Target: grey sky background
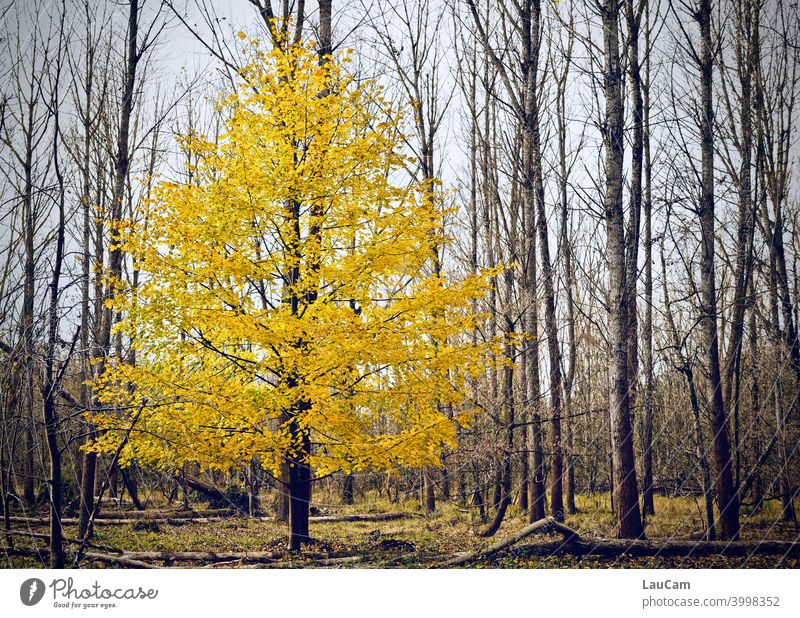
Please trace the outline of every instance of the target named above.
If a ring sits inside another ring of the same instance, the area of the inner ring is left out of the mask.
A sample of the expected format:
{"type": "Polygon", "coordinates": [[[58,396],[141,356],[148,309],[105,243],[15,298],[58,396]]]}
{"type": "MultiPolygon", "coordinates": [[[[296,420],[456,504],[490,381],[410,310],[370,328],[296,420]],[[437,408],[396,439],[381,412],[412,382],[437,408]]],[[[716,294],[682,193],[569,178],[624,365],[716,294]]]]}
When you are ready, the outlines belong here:
{"type": "MultiPolygon", "coordinates": [[[[185,23],[159,0],[145,0],[140,27],[163,28],[140,70],[140,88],[137,101],[137,134],[141,147],[148,145],[149,131],[162,116],[159,173],[169,178],[181,174],[174,135],[185,130],[189,105],[196,110],[201,125],[209,123],[211,102],[228,77],[222,63],[211,55],[207,46],[235,59],[238,31],[266,38],[263,24],[249,0],[174,0],[173,6],[185,23]]],[[[654,236],[659,237],[669,204],[673,228],[667,242],[669,265],[676,269],[666,275],[676,283],[686,279],[678,253],[690,260],[697,250],[699,232],[692,218],[692,170],[681,149],[698,152],[695,123],[696,75],[687,60],[678,21],[691,36],[695,29],[682,6],[663,0],[652,4],[651,13],[661,15],[651,56],[652,149],[654,164],[654,236]]],[[[601,303],[604,284],[604,233],[600,208],[602,180],[602,143],[599,125],[603,107],[600,73],[601,32],[590,2],[574,0],[577,39],[570,71],[567,105],[570,159],[574,159],[570,194],[571,226],[578,247],[579,283],[601,303]]],[[[440,55],[435,67],[440,80],[440,101],[449,103],[437,144],[437,168],[451,202],[458,208],[447,231],[457,239],[448,256],[450,268],[458,268],[456,257],[464,253],[468,173],[470,156],[466,102],[457,85],[457,71],[468,63],[467,52],[458,41],[473,29],[470,17],[462,0],[430,0],[431,15],[443,13],[435,32],[440,55]]],[[[354,49],[353,67],[359,76],[378,78],[402,106],[408,103],[386,58],[378,32],[404,46],[398,15],[399,0],[334,0],[334,45],[354,49]]],[[[0,40],[1,93],[13,108],[16,85],[10,76],[27,72],[34,41],[52,31],[59,0],[38,0],[28,3],[0,2],[0,40]]],[[[556,157],[552,80],[547,78],[541,100],[551,251],[558,266],[557,228],[556,157]]],[[[5,147],[0,155],[4,175],[0,178],[0,261],[16,270],[20,251],[9,244],[14,234],[14,183],[19,180],[18,166],[5,147]]],[[[125,5],[111,0],[91,0],[92,16],[102,26],[111,44],[110,58],[117,92],[125,45],[125,5]]],[[[736,193],[718,157],[717,209],[720,259],[724,260],[730,238],[728,225],[736,216],[736,193]]],[[[547,71],[560,62],[558,49],[565,44],[566,32],[555,19],[556,10],[564,17],[571,3],[543,2],[548,12],[540,66],[547,71]]],[[[507,110],[507,95],[499,83],[492,96],[498,100],[500,141],[513,141],[514,120],[507,110]]],[[[83,16],[73,8],[82,3],[71,0],[67,17],[70,50],[80,58],[83,16]]],[[[145,149],[134,152],[132,184],[134,202],[142,188],[145,149]]],[[[509,160],[500,154],[501,200],[510,207],[509,160]]],[[[75,116],[68,85],[63,87],[59,106],[63,127],[75,116]]],[[[40,241],[46,254],[52,204],[41,203],[40,241]]],[[[76,251],[77,221],[70,226],[68,268],[77,272],[76,251]]],[[[495,10],[489,29],[496,45],[505,26],[495,10]]],[[[70,213],[76,215],[76,176],[68,176],[70,213]]],[[[722,2],[717,24],[730,44],[729,23],[721,11],[733,1],[722,2]]],[[[308,36],[313,37],[316,23],[316,2],[308,1],[308,36]]],[[[46,185],[53,174],[46,155],[37,164],[46,185]]],[[[719,97],[716,106],[719,121],[725,122],[725,110],[719,97]]],[[[795,167],[798,153],[796,143],[790,160],[795,167]]],[[[42,269],[39,285],[45,285],[47,268],[42,269]]],[[[790,201],[797,203],[793,183],[790,201]]],[[[656,258],[655,277],[662,276],[656,258]]],[[[718,147],[727,147],[720,133],[718,147]]],[[[764,55],[774,52],[765,46],[764,55]]]]}

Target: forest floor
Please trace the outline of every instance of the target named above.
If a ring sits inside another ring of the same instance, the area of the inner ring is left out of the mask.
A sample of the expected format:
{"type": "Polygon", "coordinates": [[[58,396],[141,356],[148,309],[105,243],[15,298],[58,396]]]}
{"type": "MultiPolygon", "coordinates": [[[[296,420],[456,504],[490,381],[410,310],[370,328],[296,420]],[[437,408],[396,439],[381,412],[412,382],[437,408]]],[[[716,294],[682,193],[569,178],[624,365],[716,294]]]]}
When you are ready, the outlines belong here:
{"type": "MultiPolygon", "coordinates": [[[[419,502],[410,501],[393,504],[372,496],[369,501],[350,506],[339,506],[325,514],[337,515],[398,512],[408,512],[409,517],[387,521],[311,522],[312,543],[294,557],[286,551],[287,533],[285,525],[266,518],[223,517],[209,521],[175,520],[152,522],[146,520],[114,525],[98,522],[92,542],[130,552],[272,552],[276,557],[256,566],[233,558],[210,566],[233,568],[258,566],[297,568],[323,566],[370,568],[427,568],[441,566],[451,556],[484,548],[524,528],[527,522],[524,514],[514,506],[510,507],[500,530],[493,538],[481,538],[474,531],[482,526],[473,513],[452,503],[441,502],[435,514],[423,518],[419,513],[419,502]]],[[[766,555],[682,557],[652,556],[645,557],[553,556],[530,555],[525,546],[546,541],[557,541],[562,537],[544,533],[533,536],[489,558],[472,562],[472,568],[798,568],[798,558],[781,555],[766,555]]],[[[656,515],[647,520],[647,539],[655,543],[682,540],[699,540],[703,529],[700,502],[690,498],[670,498],[656,496],[656,515]]],[[[567,515],[565,523],[587,540],[614,538],[614,524],[607,495],[577,496],[578,513],[567,515]]],[[[780,503],[768,500],[755,514],[742,513],[742,541],[778,540],[800,542],[800,532],[794,522],[780,521],[780,503]]],[[[0,554],[0,566],[8,568],[38,567],[42,565],[34,556],[10,556],[0,554]]],[[[42,538],[14,537],[14,547],[30,549],[46,547],[42,538]]],[[[15,524],[14,528],[39,533],[46,532],[45,525],[15,524]]],[[[77,535],[76,525],[65,525],[65,535],[74,539],[77,535]]],[[[201,566],[203,562],[190,560],[173,563],[182,566],[201,566]]],[[[83,566],[105,566],[84,558],[83,566]]],[[[164,509],[164,517],[176,511],[164,509]]]]}

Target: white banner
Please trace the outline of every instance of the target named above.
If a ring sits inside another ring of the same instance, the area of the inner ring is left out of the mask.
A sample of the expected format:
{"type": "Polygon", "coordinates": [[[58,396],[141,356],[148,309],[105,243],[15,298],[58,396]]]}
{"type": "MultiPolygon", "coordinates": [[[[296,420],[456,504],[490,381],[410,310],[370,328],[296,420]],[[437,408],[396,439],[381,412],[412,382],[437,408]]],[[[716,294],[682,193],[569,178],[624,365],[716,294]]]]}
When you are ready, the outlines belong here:
{"type": "Polygon", "coordinates": [[[9,617],[74,616],[153,618],[157,616],[234,618],[250,616],[283,616],[345,618],[396,616],[414,617],[575,616],[712,616],[772,617],[800,615],[799,593],[800,578],[795,570],[361,570],[84,570],[70,571],[36,570],[0,570],[0,615],[9,617]]]}

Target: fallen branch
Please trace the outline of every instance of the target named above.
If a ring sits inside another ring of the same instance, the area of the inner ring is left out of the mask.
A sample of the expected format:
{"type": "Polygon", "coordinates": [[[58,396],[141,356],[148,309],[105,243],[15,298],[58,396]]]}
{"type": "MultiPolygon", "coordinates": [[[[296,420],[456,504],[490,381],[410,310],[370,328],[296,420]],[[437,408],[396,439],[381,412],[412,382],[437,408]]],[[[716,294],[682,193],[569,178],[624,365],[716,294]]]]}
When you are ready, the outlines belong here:
{"type": "MultiPolygon", "coordinates": [[[[161,524],[182,523],[189,519],[194,523],[209,523],[221,521],[232,517],[232,512],[227,509],[210,509],[203,511],[178,511],[167,514],[162,512],[159,516],[153,517],[147,512],[140,512],[132,511],[124,517],[119,517],[115,512],[107,512],[94,519],[94,525],[124,525],[139,522],[145,522],[161,524]],[[210,513],[226,513],[228,516],[216,515],[210,513]]],[[[373,521],[388,521],[409,518],[420,518],[420,514],[409,512],[392,512],[390,513],[375,513],[344,515],[313,516],[309,518],[310,523],[327,523],[373,521]]],[[[10,517],[11,522],[31,526],[48,524],[48,520],[40,518],[10,517]]],[[[79,520],[75,518],[62,518],[61,525],[77,525],[79,520]]],[[[254,517],[249,520],[256,521],[275,522],[274,517],[254,517]]]]}
{"type": "MultiPolygon", "coordinates": [[[[152,518],[154,521],[172,519],[202,519],[207,518],[212,522],[234,514],[231,509],[209,509],[185,511],[177,511],[152,509],[143,511],[131,511],[109,510],[98,513],[95,519],[95,523],[102,521],[107,524],[109,520],[113,523],[121,522],[128,523],[134,520],[147,520],[152,518]]],[[[45,525],[50,523],[48,518],[37,516],[31,517],[9,516],[9,522],[32,525],[45,525]]],[[[79,519],[66,517],[61,519],[62,525],[77,525],[79,519]]],[[[260,518],[265,520],[272,518],[260,518]]]]}
{"type": "Polygon", "coordinates": [[[231,509],[210,509],[183,511],[178,511],[150,509],[151,510],[131,511],[107,510],[98,514],[95,521],[106,519],[147,519],[151,518],[172,519],[192,519],[208,517],[223,517],[233,515],[231,509]]]}
{"type": "Polygon", "coordinates": [[[175,562],[194,562],[215,563],[235,561],[250,562],[266,562],[273,561],[285,555],[285,552],[223,552],[189,551],[166,552],[152,551],[143,551],[141,552],[125,552],[124,557],[134,560],[147,562],[152,561],[162,561],[168,564],[175,562]]]}
{"type": "Polygon", "coordinates": [[[82,557],[86,559],[104,563],[115,564],[130,568],[138,568],[145,569],[162,568],[156,565],[130,558],[125,553],[121,556],[116,556],[87,552],[83,552],[82,557]]]}
{"type": "Polygon", "coordinates": [[[564,543],[578,541],[580,538],[576,531],[550,517],[547,517],[530,524],[518,532],[503,540],[495,543],[487,548],[455,557],[447,561],[444,566],[458,566],[463,565],[475,560],[485,559],[517,543],[523,539],[537,532],[550,529],[558,532],[562,534],[564,538],[564,543]]]}
{"type": "Polygon", "coordinates": [[[511,496],[505,496],[502,500],[496,513],[492,521],[484,530],[476,532],[476,535],[485,538],[491,537],[495,535],[501,526],[506,514],[506,512],[511,503],[511,496]]]}
{"type": "MultiPolygon", "coordinates": [[[[38,517],[29,517],[13,516],[9,516],[8,519],[10,523],[17,523],[29,525],[49,525],[49,519],[46,519],[38,517]]],[[[62,517],[62,525],[66,522],[62,517]]]]}

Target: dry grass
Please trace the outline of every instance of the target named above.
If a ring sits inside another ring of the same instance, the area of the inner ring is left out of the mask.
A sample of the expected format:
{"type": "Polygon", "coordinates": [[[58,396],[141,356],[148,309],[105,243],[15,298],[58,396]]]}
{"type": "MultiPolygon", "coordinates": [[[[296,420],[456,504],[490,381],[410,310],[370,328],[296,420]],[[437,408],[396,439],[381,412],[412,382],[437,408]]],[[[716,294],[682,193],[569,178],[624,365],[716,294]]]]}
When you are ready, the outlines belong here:
{"type": "MultiPolygon", "coordinates": [[[[414,560],[406,564],[420,567],[431,566],[444,555],[476,549],[523,527],[526,523],[526,515],[515,506],[511,506],[500,530],[494,540],[482,539],[473,533],[480,525],[471,511],[451,502],[440,503],[438,511],[430,517],[411,517],[394,521],[319,523],[312,524],[312,534],[316,542],[302,552],[309,566],[313,566],[313,558],[352,555],[367,555],[369,566],[403,563],[402,555],[412,555],[414,560]],[[386,539],[406,542],[401,553],[381,550],[377,543],[386,539]]],[[[202,523],[188,521],[175,524],[160,524],[155,531],[138,530],[132,525],[98,526],[94,541],[129,551],[280,551],[285,549],[287,532],[284,525],[271,521],[231,518],[221,521],[202,523]]],[[[794,566],[796,562],[769,556],[746,559],[710,558],[680,561],[655,558],[603,560],[592,558],[577,560],[571,557],[525,558],[510,552],[487,564],[475,566],[568,568],[583,567],[731,567],[794,566]]],[[[670,498],[656,496],[656,516],[648,518],[647,535],[650,540],[699,538],[703,531],[701,504],[692,498],[670,498]]],[[[588,538],[613,537],[615,524],[607,494],[577,496],[578,513],[567,516],[566,523],[588,538]]],[[[772,500],[752,516],[742,515],[743,539],[751,540],[770,539],[798,540],[800,536],[793,523],[780,521],[780,504],[772,500]]],[[[409,500],[394,504],[370,494],[356,505],[336,507],[336,513],[354,513],[398,511],[419,512],[419,502],[409,500]]],[[[3,558],[4,567],[25,567],[38,566],[34,558],[3,558]]],[[[37,541],[17,537],[17,547],[37,547],[37,541]]],[[[66,534],[73,537],[76,533],[74,527],[67,527],[66,534]]]]}

